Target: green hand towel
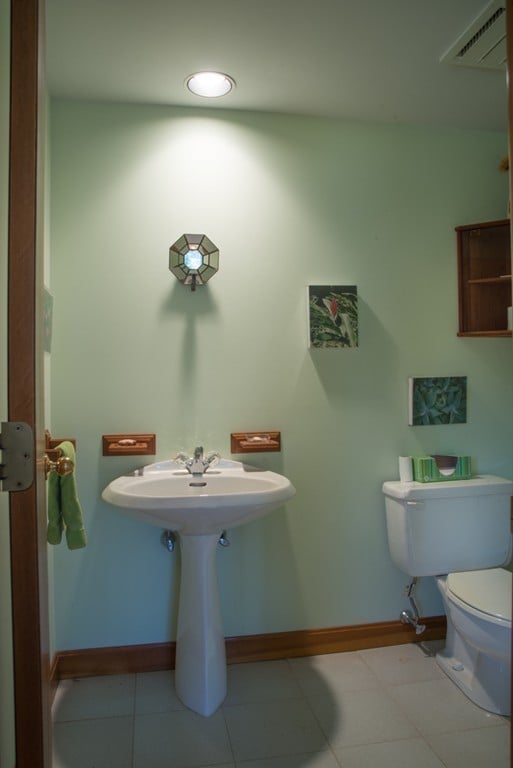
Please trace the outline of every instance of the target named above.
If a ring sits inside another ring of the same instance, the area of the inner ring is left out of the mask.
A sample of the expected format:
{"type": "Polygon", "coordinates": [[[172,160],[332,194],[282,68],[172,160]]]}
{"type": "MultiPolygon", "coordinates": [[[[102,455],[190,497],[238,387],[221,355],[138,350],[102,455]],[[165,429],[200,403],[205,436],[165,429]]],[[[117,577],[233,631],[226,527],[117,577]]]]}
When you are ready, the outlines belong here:
{"type": "Polygon", "coordinates": [[[60,479],[56,472],[51,472],[48,477],[47,486],[47,512],[48,516],[47,537],[48,544],[58,545],[61,541],[63,528],[63,523],[61,510],[60,493],[60,479]]]}
{"type": "MultiPolygon", "coordinates": [[[[51,544],[60,544],[62,537],[62,533],[65,528],[67,545],[70,550],[86,547],[87,538],[83,522],[83,515],[77,492],[75,473],[61,477],[55,472],[51,472],[48,481],[48,516],[47,541],[51,544]]],[[[71,459],[75,463],[76,459],[73,443],[64,440],[58,447],[63,455],[71,459]]]]}

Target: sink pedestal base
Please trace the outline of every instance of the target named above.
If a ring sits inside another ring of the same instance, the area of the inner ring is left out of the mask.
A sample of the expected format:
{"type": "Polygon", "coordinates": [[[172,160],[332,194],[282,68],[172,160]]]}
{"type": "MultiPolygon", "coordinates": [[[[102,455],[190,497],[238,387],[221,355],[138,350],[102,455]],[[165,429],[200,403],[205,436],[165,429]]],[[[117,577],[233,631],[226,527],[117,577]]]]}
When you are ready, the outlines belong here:
{"type": "Polygon", "coordinates": [[[221,532],[215,534],[201,535],[179,535],[181,554],[181,581],[179,603],[175,669],[175,686],[178,697],[190,709],[204,716],[209,716],[220,706],[226,695],[226,665],[225,644],[220,609],[215,558],[217,546],[221,532]]]}

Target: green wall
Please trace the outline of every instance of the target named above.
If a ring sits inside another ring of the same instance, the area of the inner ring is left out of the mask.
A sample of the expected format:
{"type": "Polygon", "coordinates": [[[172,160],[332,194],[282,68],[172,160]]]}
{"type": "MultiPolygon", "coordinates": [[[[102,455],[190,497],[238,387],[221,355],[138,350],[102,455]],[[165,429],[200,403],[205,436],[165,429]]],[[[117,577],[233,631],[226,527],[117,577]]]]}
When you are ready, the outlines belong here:
{"type": "MultiPolygon", "coordinates": [[[[282,432],[283,452],[253,457],[252,462],[287,474],[298,493],[286,508],[230,533],[231,547],[217,554],[226,635],[235,635],[392,620],[407,606],[402,594],[405,579],[388,555],[381,483],[397,477],[397,455],[446,452],[471,453],[476,471],[512,476],[512,370],[511,339],[457,339],[455,225],[503,218],[507,205],[507,178],[496,169],[508,143],[503,134],[237,112],[56,101],[52,103],[51,245],[54,330],[52,361],[52,423],[54,435],[78,438],[78,483],[90,542],[86,549],[69,553],[63,544],[54,552],[57,649],[165,641],[175,637],[179,552],[169,555],[159,542],[159,530],[127,518],[99,500],[102,488],[114,477],[147,462],[144,458],[102,458],[101,437],[103,433],[156,432],[158,460],[201,444],[230,458],[231,431],[278,429],[282,432]],[[306,285],[311,284],[357,284],[360,310],[360,347],[355,350],[308,350],[306,342],[306,285]],[[407,380],[410,375],[468,375],[468,424],[442,427],[407,427],[407,380]],[[168,247],[185,232],[205,232],[221,250],[220,271],[207,286],[191,293],[168,272],[168,247]]],[[[418,595],[425,615],[443,612],[434,584],[426,579],[418,595]]]]}

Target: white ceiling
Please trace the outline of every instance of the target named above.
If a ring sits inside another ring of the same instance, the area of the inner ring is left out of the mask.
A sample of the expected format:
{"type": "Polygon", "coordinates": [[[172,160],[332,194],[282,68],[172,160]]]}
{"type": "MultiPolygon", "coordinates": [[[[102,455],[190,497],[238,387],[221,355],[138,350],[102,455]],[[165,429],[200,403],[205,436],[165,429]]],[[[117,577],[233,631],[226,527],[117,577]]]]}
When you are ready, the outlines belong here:
{"type": "Polygon", "coordinates": [[[506,73],[441,64],[438,60],[487,5],[487,0],[47,0],[47,70],[50,92],[63,97],[280,112],[394,122],[439,124],[505,131],[507,124],[506,73]],[[187,93],[183,83],[187,75],[202,68],[227,72],[237,81],[237,89],[227,97],[208,101],[187,93]]]}

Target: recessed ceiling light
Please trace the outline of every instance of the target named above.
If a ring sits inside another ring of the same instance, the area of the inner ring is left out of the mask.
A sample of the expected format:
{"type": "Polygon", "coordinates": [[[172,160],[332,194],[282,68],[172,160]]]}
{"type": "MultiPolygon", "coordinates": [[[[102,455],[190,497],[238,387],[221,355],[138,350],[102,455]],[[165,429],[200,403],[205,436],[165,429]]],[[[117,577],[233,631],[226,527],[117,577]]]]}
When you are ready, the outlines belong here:
{"type": "Polygon", "coordinates": [[[232,78],[225,74],[217,72],[204,71],[192,74],[186,80],[186,85],[191,92],[197,95],[209,98],[219,97],[227,94],[234,88],[235,82],[232,78]]]}

